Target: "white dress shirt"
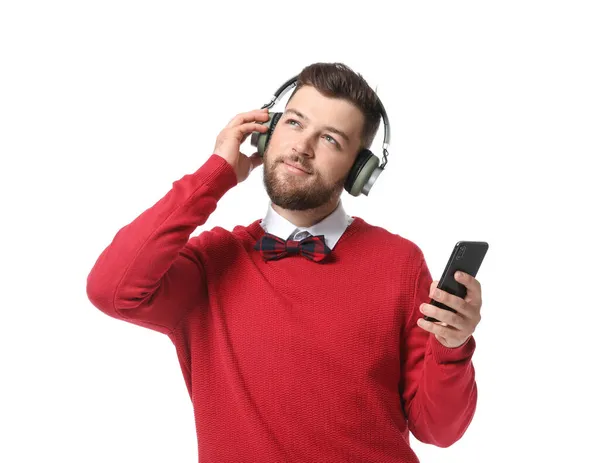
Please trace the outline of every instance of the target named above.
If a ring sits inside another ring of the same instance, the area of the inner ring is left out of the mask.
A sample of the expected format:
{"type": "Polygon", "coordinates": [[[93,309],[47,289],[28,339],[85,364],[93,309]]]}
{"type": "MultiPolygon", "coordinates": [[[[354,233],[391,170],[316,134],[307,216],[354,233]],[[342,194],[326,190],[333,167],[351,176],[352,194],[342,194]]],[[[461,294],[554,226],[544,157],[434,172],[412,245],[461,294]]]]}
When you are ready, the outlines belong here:
{"type": "Polygon", "coordinates": [[[336,244],[341,237],[348,226],[352,223],[354,219],[346,213],[340,200],[336,209],[329,215],[319,222],[310,227],[298,227],[290,222],[279,214],[274,210],[270,200],[266,215],[262,220],[260,224],[265,231],[282,239],[299,241],[311,235],[317,236],[324,235],[326,244],[332,251],[336,244]]]}

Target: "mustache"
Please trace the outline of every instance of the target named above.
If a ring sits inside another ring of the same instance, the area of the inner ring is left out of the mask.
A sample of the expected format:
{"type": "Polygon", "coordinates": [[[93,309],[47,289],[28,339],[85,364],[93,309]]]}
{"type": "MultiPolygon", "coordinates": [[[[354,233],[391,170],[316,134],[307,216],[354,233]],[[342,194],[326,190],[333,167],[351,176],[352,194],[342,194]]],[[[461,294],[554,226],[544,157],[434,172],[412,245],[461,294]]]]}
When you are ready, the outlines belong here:
{"type": "Polygon", "coordinates": [[[297,156],[293,156],[295,157],[281,159],[279,162],[283,163],[287,163],[292,165],[297,166],[309,173],[313,173],[313,171],[311,167],[302,161],[302,158],[301,158],[297,156]]]}

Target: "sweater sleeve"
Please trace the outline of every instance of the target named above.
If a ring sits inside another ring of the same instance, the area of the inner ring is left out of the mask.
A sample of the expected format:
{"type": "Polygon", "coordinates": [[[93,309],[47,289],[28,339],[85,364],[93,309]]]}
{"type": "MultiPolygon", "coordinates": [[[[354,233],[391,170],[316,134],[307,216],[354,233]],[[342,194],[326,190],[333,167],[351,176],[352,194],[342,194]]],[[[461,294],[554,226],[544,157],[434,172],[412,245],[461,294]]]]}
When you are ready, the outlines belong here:
{"type": "Polygon", "coordinates": [[[191,233],[207,221],[209,216],[216,208],[218,200],[237,183],[236,171],[222,158],[213,153],[198,170],[175,181],[167,194],[116,233],[112,241],[98,257],[87,278],[87,296],[94,306],[109,316],[170,335],[190,307],[202,303],[206,296],[205,272],[200,258],[187,245],[191,233]]]}
{"type": "Polygon", "coordinates": [[[417,325],[417,320],[423,316],[419,309],[421,303],[430,302],[429,291],[433,281],[422,252],[418,249],[417,272],[414,285],[410,316],[404,329],[402,379],[402,397],[410,431],[421,442],[441,447],[448,447],[460,439],[467,429],[474,415],[477,399],[477,389],[472,358],[475,348],[475,341],[472,336],[462,346],[455,348],[447,348],[440,343],[437,338],[417,325]]]}

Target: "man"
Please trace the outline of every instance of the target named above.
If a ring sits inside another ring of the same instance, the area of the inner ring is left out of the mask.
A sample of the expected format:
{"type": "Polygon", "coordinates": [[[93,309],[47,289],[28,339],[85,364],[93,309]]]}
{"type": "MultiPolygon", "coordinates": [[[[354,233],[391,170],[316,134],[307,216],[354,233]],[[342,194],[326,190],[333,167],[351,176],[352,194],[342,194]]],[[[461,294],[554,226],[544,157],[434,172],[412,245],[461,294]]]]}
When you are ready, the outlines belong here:
{"type": "Polygon", "coordinates": [[[267,110],[257,110],[235,116],[217,137],[213,154],[197,171],[178,180],[164,197],[120,230],[98,259],[88,278],[87,293],[93,304],[108,315],[166,334],[173,341],[194,408],[200,462],[419,462],[409,443],[409,430],[420,441],[442,447],[451,445],[464,434],[474,415],[477,393],[472,356],[476,345],[472,333],[480,319],[481,289],[477,280],[468,276],[459,279],[469,290],[464,301],[446,293],[433,295],[438,282],[432,280],[420,247],[406,239],[344,212],[340,199],[345,180],[360,148],[370,146],[380,121],[376,95],[360,75],[340,63],[316,63],[302,70],[296,87],[274,131],[264,156],[241,154],[240,145],[253,132],[266,132],[267,110]],[[190,239],[191,232],[206,222],[221,197],[264,163],[264,184],[271,201],[264,219],[228,231],[218,226],[190,239]],[[457,310],[455,314],[425,303],[431,297],[457,310]],[[438,319],[440,323],[425,322],[423,313],[438,319]],[[303,240],[312,243],[299,252],[303,240]]]}

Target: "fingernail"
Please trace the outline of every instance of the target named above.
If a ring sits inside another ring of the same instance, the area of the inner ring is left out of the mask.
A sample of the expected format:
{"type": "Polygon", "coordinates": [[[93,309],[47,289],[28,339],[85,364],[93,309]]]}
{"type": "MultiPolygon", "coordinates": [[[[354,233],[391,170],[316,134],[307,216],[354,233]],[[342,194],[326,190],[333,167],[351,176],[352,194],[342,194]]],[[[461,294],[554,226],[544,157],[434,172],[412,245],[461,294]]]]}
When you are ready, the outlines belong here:
{"type": "Polygon", "coordinates": [[[460,278],[462,277],[462,273],[457,271],[455,274],[455,278],[459,279],[460,278]]]}

